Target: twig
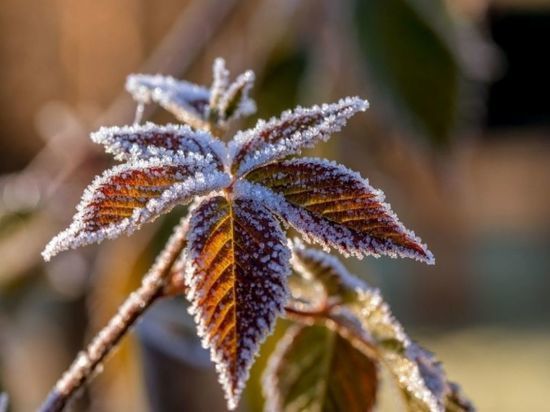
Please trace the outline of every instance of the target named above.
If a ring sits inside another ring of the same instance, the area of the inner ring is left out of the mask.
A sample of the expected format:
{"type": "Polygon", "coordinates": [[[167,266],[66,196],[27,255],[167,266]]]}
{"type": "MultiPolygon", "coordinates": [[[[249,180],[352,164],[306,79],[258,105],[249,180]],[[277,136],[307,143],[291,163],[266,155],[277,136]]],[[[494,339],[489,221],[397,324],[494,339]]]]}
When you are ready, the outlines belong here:
{"type": "Polygon", "coordinates": [[[176,227],[164,250],[159,256],[150,270],[143,279],[140,287],[130,295],[120,307],[116,314],[96,336],[85,350],[81,352],[53,388],[45,401],[37,411],[41,412],[57,412],[61,411],[73,395],[93,377],[97,369],[142,314],[159,298],[165,296],[164,289],[168,279],[172,273],[172,269],[185,245],[185,236],[187,229],[187,219],[182,219],[181,223],[176,227]]]}

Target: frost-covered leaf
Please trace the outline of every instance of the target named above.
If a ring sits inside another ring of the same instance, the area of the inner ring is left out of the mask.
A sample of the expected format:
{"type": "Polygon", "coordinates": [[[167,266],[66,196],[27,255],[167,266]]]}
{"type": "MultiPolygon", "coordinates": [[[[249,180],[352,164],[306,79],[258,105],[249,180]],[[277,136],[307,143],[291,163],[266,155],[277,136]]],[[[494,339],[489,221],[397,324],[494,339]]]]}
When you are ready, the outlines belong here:
{"type": "Polygon", "coordinates": [[[213,82],[210,89],[184,81],[179,81],[170,76],[135,74],[127,77],[126,88],[131,94],[135,100],[142,104],[151,103],[157,103],[170,112],[179,120],[196,128],[209,130],[214,127],[224,127],[229,121],[252,114],[256,111],[255,103],[249,95],[254,83],[255,76],[252,71],[247,71],[238,76],[233,83],[229,84],[229,73],[222,58],[217,58],[213,65],[213,82]]]}
{"type": "Polygon", "coordinates": [[[153,102],[158,104],[173,114],[179,120],[186,123],[203,128],[207,128],[207,124],[203,122],[208,113],[210,97],[210,92],[207,88],[184,81],[179,81],[170,76],[138,74],[134,74],[127,77],[126,88],[136,101],[143,104],[153,102]]]}
{"type": "Polygon", "coordinates": [[[255,103],[249,96],[251,90],[254,84],[255,76],[252,71],[247,71],[238,76],[236,80],[229,86],[227,90],[221,98],[217,109],[220,117],[223,121],[228,121],[232,119],[247,116],[256,112],[256,108],[255,103]]]}
{"type": "Polygon", "coordinates": [[[152,221],[160,215],[169,211],[176,205],[188,203],[194,196],[203,195],[213,190],[217,190],[229,184],[229,176],[217,170],[214,165],[201,156],[192,155],[185,157],[176,157],[161,159],[142,160],[116,166],[97,177],[84,193],[70,227],[53,238],[43,252],[43,257],[48,260],[61,251],[117,237],[123,233],[129,234],[138,229],[141,224],[152,221]]]}
{"type": "Polygon", "coordinates": [[[252,200],[241,198],[231,202],[221,195],[204,200],[192,213],[187,249],[185,253],[187,264],[186,283],[188,287],[187,295],[192,304],[191,309],[198,325],[198,333],[203,339],[203,344],[210,348],[230,409],[235,408],[249,373],[250,368],[260,344],[271,329],[286,300],[290,253],[287,246],[285,237],[276,218],[262,205],[252,200]]]}
{"type": "Polygon", "coordinates": [[[373,409],[378,385],[377,370],[375,363],[336,332],[322,326],[295,326],[288,330],[285,336],[270,359],[268,366],[264,374],[263,385],[266,402],[265,411],[270,412],[297,412],[301,411],[320,412],[366,412],[373,409]]]}
{"type": "Polygon", "coordinates": [[[150,123],[149,124],[118,127],[103,127],[91,134],[91,139],[96,143],[104,145],[107,153],[112,153],[117,160],[148,159],[154,157],[160,158],[186,155],[193,153],[201,155],[207,159],[211,159],[219,168],[223,168],[223,158],[225,154],[225,148],[223,143],[213,137],[210,133],[203,131],[196,131],[185,125],[169,125],[161,126],[150,123]]]}
{"type": "Polygon", "coordinates": [[[386,255],[413,258],[430,264],[434,262],[432,254],[412,232],[406,229],[384,201],[384,196],[382,192],[371,187],[366,179],[342,166],[322,159],[300,158],[270,164],[249,173],[245,178],[255,186],[246,188],[242,192],[251,191],[303,235],[306,239],[338,250],[345,255],[354,255],[358,257],[365,255],[386,255]]]}
{"type": "Polygon", "coordinates": [[[255,76],[253,72],[249,70],[238,76],[233,83],[229,84],[229,72],[226,68],[224,59],[218,58],[214,61],[213,68],[213,82],[211,87],[210,102],[210,119],[216,120],[222,127],[229,121],[255,113],[256,107],[254,100],[251,99],[249,95],[254,84],[255,76]]]}
{"type": "Polygon", "coordinates": [[[341,308],[353,315],[361,329],[358,333],[367,333],[374,347],[378,360],[388,368],[402,391],[411,411],[444,411],[447,405],[455,406],[455,411],[473,411],[473,406],[460,393],[457,385],[447,380],[442,366],[429,352],[410,340],[377,289],[371,287],[365,282],[350,274],[337,259],[319,250],[304,247],[301,242],[295,241],[292,248],[293,254],[291,262],[297,274],[311,280],[316,280],[325,287],[325,292],[333,298],[344,297],[341,308]]]}
{"type": "Polygon", "coordinates": [[[239,176],[253,169],[286,156],[298,154],[305,148],[313,147],[317,142],[327,140],[331,134],[340,131],[348,119],[355,114],[368,108],[368,102],[357,97],[349,97],[332,104],[326,104],[309,108],[298,107],[293,111],[286,111],[278,118],[273,118],[268,121],[260,120],[253,129],[246,130],[238,133],[229,145],[230,157],[232,161],[232,170],[239,176]]]}

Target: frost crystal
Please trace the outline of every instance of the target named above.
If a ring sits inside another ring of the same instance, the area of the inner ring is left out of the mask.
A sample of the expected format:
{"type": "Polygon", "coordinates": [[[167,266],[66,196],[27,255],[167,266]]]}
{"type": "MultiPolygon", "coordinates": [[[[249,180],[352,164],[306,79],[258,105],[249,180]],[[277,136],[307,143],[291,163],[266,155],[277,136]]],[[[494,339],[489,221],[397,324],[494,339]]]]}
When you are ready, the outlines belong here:
{"type": "Polygon", "coordinates": [[[355,97],[349,97],[340,100],[336,103],[308,108],[297,107],[294,111],[286,111],[278,118],[273,118],[267,122],[260,120],[253,129],[239,132],[229,144],[229,156],[233,163],[233,170],[240,176],[253,169],[283,157],[299,154],[303,149],[312,147],[320,141],[326,141],[332,133],[340,131],[348,119],[355,114],[368,108],[368,101],[355,97]]]}

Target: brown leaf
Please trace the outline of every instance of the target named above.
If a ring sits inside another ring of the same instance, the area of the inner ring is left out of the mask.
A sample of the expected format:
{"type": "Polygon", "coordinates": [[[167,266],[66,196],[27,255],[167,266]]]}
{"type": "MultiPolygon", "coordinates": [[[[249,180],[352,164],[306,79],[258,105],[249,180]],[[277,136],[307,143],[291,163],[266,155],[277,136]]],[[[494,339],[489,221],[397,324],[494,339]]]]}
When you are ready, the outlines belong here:
{"type": "Polygon", "coordinates": [[[309,108],[298,107],[293,111],[283,112],[280,118],[273,118],[267,122],[260,120],[253,129],[239,132],[229,144],[229,150],[232,161],[232,171],[240,176],[253,169],[278,159],[292,155],[299,154],[303,149],[313,147],[317,142],[327,140],[331,134],[339,131],[350,117],[359,112],[367,109],[368,103],[364,100],[354,97],[349,97],[332,104],[326,104],[309,108]]]}
{"type": "Polygon", "coordinates": [[[189,299],[198,325],[198,331],[205,345],[210,348],[230,409],[235,407],[248,376],[250,367],[261,343],[272,327],[286,300],[290,253],[286,245],[285,236],[275,218],[266,208],[254,201],[246,199],[237,199],[231,202],[221,195],[204,200],[192,213],[186,258],[188,266],[186,278],[189,299]]]}
{"type": "Polygon", "coordinates": [[[382,192],[371,187],[366,179],[342,166],[322,159],[302,158],[273,163],[248,173],[246,180],[269,189],[278,196],[270,196],[258,188],[257,196],[263,200],[309,240],[335,248],[347,255],[351,254],[360,257],[366,254],[410,257],[430,264],[434,262],[433,256],[424,244],[410,231],[405,228],[385,202],[382,192]]]}
{"type": "Polygon", "coordinates": [[[212,164],[204,161],[204,158],[180,158],[163,161],[158,159],[130,163],[117,166],[103,173],[86,189],[70,227],[53,238],[43,252],[44,259],[48,260],[61,251],[99,242],[107,238],[114,238],[123,233],[131,233],[139,228],[141,224],[152,221],[160,215],[169,211],[177,204],[184,204],[190,202],[194,196],[203,195],[212,190],[220,189],[229,183],[229,176],[216,170],[212,164]]]}
{"type": "Polygon", "coordinates": [[[91,134],[91,139],[96,143],[104,145],[107,153],[112,153],[117,160],[129,160],[140,159],[145,160],[155,157],[172,157],[192,154],[199,155],[215,163],[219,170],[223,170],[223,158],[225,154],[225,148],[222,142],[215,138],[209,133],[205,131],[196,131],[185,125],[169,125],[161,126],[151,123],[119,127],[103,127],[91,134]]]}

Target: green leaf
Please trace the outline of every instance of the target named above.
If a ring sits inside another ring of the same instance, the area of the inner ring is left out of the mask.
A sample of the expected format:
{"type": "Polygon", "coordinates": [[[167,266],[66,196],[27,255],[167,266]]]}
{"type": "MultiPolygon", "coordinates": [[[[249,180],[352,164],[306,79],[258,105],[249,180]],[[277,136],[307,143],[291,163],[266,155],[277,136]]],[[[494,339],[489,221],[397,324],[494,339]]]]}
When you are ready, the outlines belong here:
{"type": "MultiPolygon", "coordinates": [[[[389,306],[382,297],[379,290],[371,287],[365,282],[350,274],[338,259],[322,251],[306,247],[298,241],[294,241],[292,249],[293,255],[291,262],[294,271],[305,280],[309,279],[322,286],[326,295],[324,300],[341,303],[326,313],[325,317],[343,336],[368,336],[369,354],[388,369],[403,394],[409,411],[470,411],[475,409],[461,393],[456,384],[448,381],[442,366],[433,355],[412,341],[392,313],[389,306]],[[341,330],[346,329],[346,335],[341,330]]],[[[319,308],[319,302],[305,303],[319,308]]],[[[290,282],[291,288],[296,282],[290,282]]]]}
{"type": "Polygon", "coordinates": [[[323,326],[296,326],[289,329],[270,360],[264,376],[264,388],[266,399],[265,411],[274,412],[284,411],[289,412],[299,411],[320,412],[338,411],[359,412],[371,411],[375,403],[378,383],[376,365],[350,342],[335,332],[323,326]]]}
{"type": "MultiPolygon", "coordinates": [[[[459,66],[441,35],[441,30],[436,31],[426,19],[427,13],[420,13],[411,0],[357,0],[354,14],[360,43],[374,91],[386,97],[394,112],[404,121],[402,127],[407,128],[411,124],[416,128],[416,132],[425,135],[435,146],[442,146],[448,143],[454,127],[458,101],[459,66]]],[[[440,17],[440,21],[445,19],[444,7],[438,7],[440,17]]],[[[448,23],[445,27],[449,29],[448,23]]]]}

